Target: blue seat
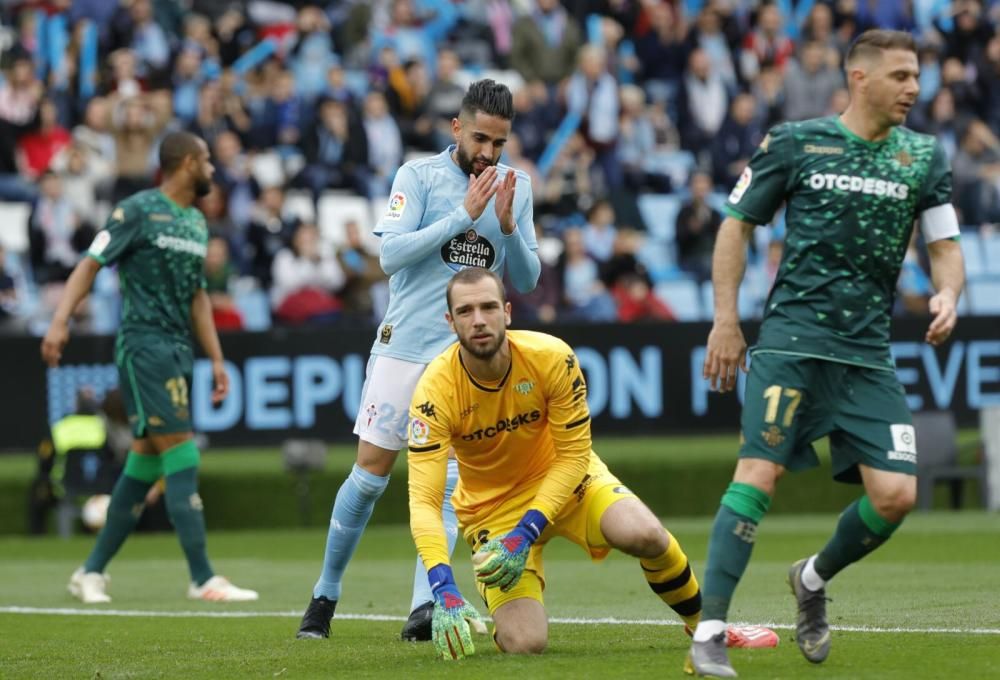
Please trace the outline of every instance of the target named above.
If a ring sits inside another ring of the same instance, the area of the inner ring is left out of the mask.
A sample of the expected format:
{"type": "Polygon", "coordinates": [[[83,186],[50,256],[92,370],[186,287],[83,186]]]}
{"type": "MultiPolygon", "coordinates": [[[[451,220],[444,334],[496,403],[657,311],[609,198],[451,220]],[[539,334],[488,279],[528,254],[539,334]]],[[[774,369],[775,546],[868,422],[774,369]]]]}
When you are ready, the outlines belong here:
{"type": "Polygon", "coordinates": [[[673,243],[676,235],[676,221],[682,202],[679,196],[672,194],[644,194],[639,196],[638,203],[639,211],[650,236],[673,243]]]}
{"type": "Polygon", "coordinates": [[[259,331],[268,330],[271,326],[271,317],[270,302],[266,293],[260,290],[238,291],[234,296],[234,301],[243,318],[244,329],[250,331],[259,331]]]}
{"type": "Polygon", "coordinates": [[[1000,278],[970,280],[967,289],[971,311],[976,315],[1000,315],[1000,278]]]}
{"type": "Polygon", "coordinates": [[[986,271],[992,275],[1000,275],[1000,233],[981,239],[983,259],[986,271]]]}
{"type": "Polygon", "coordinates": [[[986,271],[983,255],[982,241],[978,233],[970,230],[961,234],[960,241],[961,248],[965,264],[966,276],[971,279],[984,275],[986,271]]]}
{"type": "Polygon", "coordinates": [[[656,284],[654,291],[658,298],[670,308],[679,321],[698,321],[702,319],[702,306],[699,299],[700,295],[698,284],[690,279],[676,279],[663,281],[656,284]]]}

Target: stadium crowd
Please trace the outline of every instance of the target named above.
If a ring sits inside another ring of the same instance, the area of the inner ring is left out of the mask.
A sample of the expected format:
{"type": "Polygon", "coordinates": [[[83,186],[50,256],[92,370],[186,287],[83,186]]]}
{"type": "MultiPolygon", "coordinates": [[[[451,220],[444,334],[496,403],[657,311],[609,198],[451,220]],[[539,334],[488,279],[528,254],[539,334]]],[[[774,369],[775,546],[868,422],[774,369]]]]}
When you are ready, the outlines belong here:
{"type": "MultiPolygon", "coordinates": [[[[1000,290],[1000,5],[997,0],[778,0],[341,0],[306,2],[203,0],[5,0],[0,8],[3,81],[0,85],[0,227],[0,328],[41,333],[62,284],[117,200],[155,183],[157,141],[170,129],[189,129],[208,141],[216,168],[214,191],[200,202],[211,232],[205,272],[220,329],[381,318],[388,292],[370,229],[383,211],[394,174],[404,160],[438,152],[451,142],[451,122],[469,82],[489,76],[511,86],[517,114],[503,160],[531,174],[543,271],[535,292],[512,296],[522,322],[711,319],[710,256],[725,196],[772,124],[838,113],[847,103],[841,61],[852,37],[872,26],[910,30],[920,40],[921,94],[907,125],[938,137],[950,157],[970,279],[1000,290]]],[[[757,230],[740,313],[758,317],[781,256],[781,219],[773,228],[757,230]]],[[[922,249],[913,244],[899,281],[898,314],[925,314],[930,287],[922,249]]],[[[117,280],[106,271],[79,322],[100,333],[117,326],[117,280]]],[[[973,312],[998,312],[998,295],[985,296],[973,312]]]]}

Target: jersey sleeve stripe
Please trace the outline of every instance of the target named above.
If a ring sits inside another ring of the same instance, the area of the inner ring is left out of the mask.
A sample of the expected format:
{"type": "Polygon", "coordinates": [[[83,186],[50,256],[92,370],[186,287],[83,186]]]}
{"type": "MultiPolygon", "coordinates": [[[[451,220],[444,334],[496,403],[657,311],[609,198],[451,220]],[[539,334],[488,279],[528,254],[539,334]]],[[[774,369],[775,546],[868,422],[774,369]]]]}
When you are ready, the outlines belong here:
{"type": "Polygon", "coordinates": [[[590,421],[590,415],[588,414],[587,416],[579,420],[573,422],[566,425],[566,429],[569,430],[583,425],[590,421]]]}
{"type": "Polygon", "coordinates": [[[743,222],[756,225],[760,225],[761,221],[756,218],[745,214],[734,208],[729,205],[724,205],[724,212],[729,216],[743,222]]]}
{"type": "Polygon", "coordinates": [[[92,253],[88,251],[85,255],[93,259],[102,265],[107,264],[103,256],[92,253]]]}
{"type": "Polygon", "coordinates": [[[410,452],[421,453],[433,451],[437,450],[441,448],[441,443],[437,443],[431,445],[415,447],[416,446],[408,446],[410,452]]]}

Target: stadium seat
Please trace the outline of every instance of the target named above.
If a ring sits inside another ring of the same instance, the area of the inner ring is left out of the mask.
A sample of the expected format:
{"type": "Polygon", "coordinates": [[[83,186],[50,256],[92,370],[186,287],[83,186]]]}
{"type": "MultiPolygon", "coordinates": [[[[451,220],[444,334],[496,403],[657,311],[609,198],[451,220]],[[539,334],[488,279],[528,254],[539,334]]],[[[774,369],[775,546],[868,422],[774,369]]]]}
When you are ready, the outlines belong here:
{"type": "Polygon", "coordinates": [[[676,221],[682,202],[680,197],[676,194],[643,194],[638,197],[638,203],[639,211],[648,232],[651,236],[670,243],[671,261],[676,261],[674,251],[674,243],[676,231],[676,221]]]}
{"type": "Polygon", "coordinates": [[[996,233],[981,239],[985,268],[990,275],[1000,275],[1000,233],[996,233]]]}
{"type": "Polygon", "coordinates": [[[293,191],[291,190],[286,192],[282,211],[284,215],[295,217],[304,222],[315,223],[316,219],[316,210],[310,191],[293,191]]]}
{"type": "Polygon", "coordinates": [[[31,212],[31,205],[27,203],[13,202],[2,202],[0,206],[0,242],[9,251],[18,253],[27,252],[29,246],[28,223],[31,212]]]}
{"type": "Polygon", "coordinates": [[[959,465],[958,433],[954,414],[949,411],[925,411],[912,414],[915,433],[915,446],[917,451],[918,507],[924,511],[933,508],[933,493],[936,482],[950,481],[951,507],[958,510],[962,504],[963,481],[970,480],[977,483],[982,503],[986,505],[988,497],[986,468],[983,462],[973,465],[959,465]]]}
{"type": "Polygon", "coordinates": [[[240,291],[235,294],[233,299],[243,318],[244,329],[248,331],[262,331],[271,328],[271,320],[270,301],[266,292],[257,289],[240,291]]]}
{"type": "Polygon", "coordinates": [[[970,229],[969,231],[963,231],[960,239],[960,243],[965,263],[966,274],[969,279],[974,279],[986,273],[986,269],[984,264],[982,242],[978,233],[970,229]]]}
{"type": "Polygon", "coordinates": [[[673,280],[663,281],[655,285],[654,293],[672,310],[679,321],[702,321],[702,306],[699,300],[700,294],[698,284],[694,281],[685,278],[673,280]]]}
{"type": "Polygon", "coordinates": [[[654,283],[677,278],[680,271],[676,265],[674,257],[674,242],[663,238],[651,237],[646,239],[645,243],[636,255],[638,260],[645,266],[654,283]]]}
{"type": "Polygon", "coordinates": [[[357,221],[362,233],[370,233],[373,225],[369,199],[355,195],[333,192],[326,192],[320,197],[317,208],[318,226],[323,239],[332,243],[340,249],[346,242],[345,223],[351,220],[357,221]]]}
{"type": "Polygon", "coordinates": [[[967,289],[971,312],[976,315],[1000,315],[1000,278],[971,280],[967,285],[967,289]]]}

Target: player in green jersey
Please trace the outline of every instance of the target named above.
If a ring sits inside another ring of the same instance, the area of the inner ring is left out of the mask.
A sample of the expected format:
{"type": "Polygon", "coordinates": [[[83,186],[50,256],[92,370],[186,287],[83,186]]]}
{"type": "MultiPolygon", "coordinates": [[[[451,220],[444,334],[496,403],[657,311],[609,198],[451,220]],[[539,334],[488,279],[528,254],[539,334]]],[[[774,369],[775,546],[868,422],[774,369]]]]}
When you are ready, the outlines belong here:
{"type": "Polygon", "coordinates": [[[830,633],[825,610],[825,583],[886,541],[913,506],[916,494],[914,433],[903,391],[895,375],[889,349],[890,317],[896,282],[915,221],[919,221],[929,251],[936,294],[930,300],[931,321],[925,340],[935,346],[947,340],[956,323],[956,302],[965,281],[956,214],[950,204],[951,178],[945,154],[933,138],[900,127],[918,95],[918,60],[912,36],[902,32],[873,30],[863,33],[849,49],[845,63],[851,103],[841,116],[778,125],[769,132],[731,193],[714,252],[715,319],[708,341],[703,375],[723,392],[734,388],[739,368],[746,371],[746,345],[737,314],[737,292],[744,272],[747,241],[756,225],[767,223],[784,202],[787,233],[781,265],[769,299],[747,379],[739,462],[714,521],[703,587],[703,613],[684,670],[703,676],[734,677],[723,634],[731,597],[749,561],[757,527],[767,510],[781,474],[818,465],[812,442],[829,434],[835,480],[863,483],[865,494],[842,513],[832,538],[817,554],[794,563],[788,577],[798,608],[796,641],[808,661],[821,663],[830,651],[830,633]]]}
{"type": "Polygon", "coordinates": [[[193,358],[192,331],[211,361],[214,383],[213,402],[221,402],[228,392],[228,380],[205,286],[204,263],[208,234],[203,214],[191,204],[210,191],[213,171],[206,142],[187,132],[168,133],[160,145],[159,158],[163,180],[158,188],[140,192],[119,203],[70,277],[42,345],[42,358],[51,368],[57,365],[69,337],[68,321],[74,309],[89,292],[101,266],[117,265],[123,302],[122,321],[117,338],[115,354],[121,389],[135,439],[124,469],[112,493],[107,520],[86,563],[72,575],[68,590],[85,603],[109,602],[105,568],[135,526],[149,488],[164,476],[166,506],[186,557],[191,575],[188,598],[212,601],[256,601],[258,593],[237,587],[214,572],[207,557],[202,502],[196,490],[200,454],[193,438],[189,402],[193,358]]]}

